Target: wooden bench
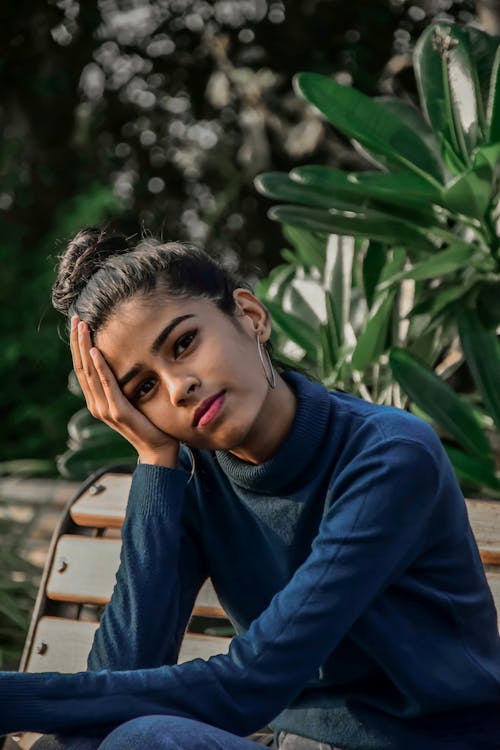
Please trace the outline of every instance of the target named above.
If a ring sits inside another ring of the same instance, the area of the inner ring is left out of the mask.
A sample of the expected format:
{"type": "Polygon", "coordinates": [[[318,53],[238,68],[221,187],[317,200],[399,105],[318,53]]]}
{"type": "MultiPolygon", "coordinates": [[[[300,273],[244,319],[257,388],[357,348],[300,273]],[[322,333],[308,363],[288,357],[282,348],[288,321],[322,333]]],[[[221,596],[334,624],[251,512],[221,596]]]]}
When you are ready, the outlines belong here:
{"type": "MultiPolygon", "coordinates": [[[[124,520],[132,469],[120,468],[113,470],[104,469],[92,476],[69,502],[53,535],[19,669],[30,672],[56,671],[68,673],[85,670],[87,657],[104,607],[111,597],[120,558],[121,542],[120,529],[124,520]]],[[[227,652],[233,630],[210,581],[206,581],[199,592],[180,650],[179,663],[199,657],[206,659],[215,654],[227,652]]],[[[13,748],[28,749],[40,735],[32,732],[8,737],[3,749],[13,748]]]]}
{"type": "MultiPolygon", "coordinates": [[[[131,479],[130,470],[102,470],[93,475],[70,502],[53,536],[19,670],[32,672],[49,671],[71,672],[85,670],[87,658],[103,607],[111,596],[119,563],[121,536],[120,530],[124,520],[131,479]]],[[[203,586],[195,603],[190,623],[181,647],[179,662],[199,657],[204,658],[227,651],[230,641],[231,626],[211,584],[208,580],[203,586]]],[[[500,612],[500,503],[492,501],[466,500],[468,513],[498,612],[500,612]]],[[[28,733],[7,740],[6,747],[27,750],[39,735],[28,733]]]]}

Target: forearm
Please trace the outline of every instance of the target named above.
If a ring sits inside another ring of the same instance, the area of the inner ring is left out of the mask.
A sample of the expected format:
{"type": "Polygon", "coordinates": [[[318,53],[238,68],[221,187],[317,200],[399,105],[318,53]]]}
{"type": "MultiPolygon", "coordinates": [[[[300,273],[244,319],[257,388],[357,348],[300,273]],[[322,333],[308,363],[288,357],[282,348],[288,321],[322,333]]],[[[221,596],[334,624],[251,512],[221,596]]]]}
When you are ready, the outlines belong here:
{"type": "Polygon", "coordinates": [[[297,570],[285,588],[276,594],[268,607],[252,624],[247,633],[234,638],[228,654],[213,657],[206,662],[199,659],[180,665],[127,672],[82,673],[77,675],[0,675],[1,732],[24,730],[50,732],[126,721],[140,715],[164,713],[184,716],[213,724],[236,734],[245,735],[270,721],[295,698],[373,599],[411,564],[418,551],[434,506],[439,473],[434,465],[417,462],[416,453],[421,447],[404,443],[393,457],[390,443],[383,451],[385,462],[380,461],[380,451],[366,456],[361,473],[354,465],[346,482],[347,489],[332,505],[322,522],[309,557],[297,570]]]}
{"type": "Polygon", "coordinates": [[[88,668],[95,671],[103,669],[135,669],[175,662],[196,589],[200,585],[202,575],[196,560],[196,553],[180,555],[181,515],[185,497],[187,476],[184,470],[173,470],[154,466],[140,466],[134,474],[123,532],[123,540],[120,565],[113,595],[105,610],[88,659],[88,668]],[[191,598],[187,594],[193,592],[191,598]]]}

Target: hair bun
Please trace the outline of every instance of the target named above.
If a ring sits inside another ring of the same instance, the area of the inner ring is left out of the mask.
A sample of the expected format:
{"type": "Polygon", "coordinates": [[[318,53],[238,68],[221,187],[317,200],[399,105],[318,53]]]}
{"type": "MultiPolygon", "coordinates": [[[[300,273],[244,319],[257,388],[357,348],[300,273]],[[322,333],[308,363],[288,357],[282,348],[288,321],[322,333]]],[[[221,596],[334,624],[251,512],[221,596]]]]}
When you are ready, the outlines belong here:
{"type": "Polygon", "coordinates": [[[126,238],[120,235],[107,235],[104,230],[94,227],[90,227],[79,231],[69,243],[64,253],[60,257],[56,280],[52,289],[52,303],[55,309],[67,316],[71,308],[90,279],[105,263],[109,257],[129,252],[129,248],[126,238]]]}

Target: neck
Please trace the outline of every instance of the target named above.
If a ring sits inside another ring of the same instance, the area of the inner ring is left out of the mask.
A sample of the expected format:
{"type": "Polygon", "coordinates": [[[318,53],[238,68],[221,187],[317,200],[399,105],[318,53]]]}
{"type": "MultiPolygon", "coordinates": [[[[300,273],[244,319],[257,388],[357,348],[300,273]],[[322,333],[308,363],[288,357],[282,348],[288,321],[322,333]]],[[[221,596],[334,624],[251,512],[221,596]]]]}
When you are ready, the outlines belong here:
{"type": "Polygon", "coordinates": [[[276,371],[276,386],[273,390],[270,386],[268,392],[258,416],[246,438],[243,445],[229,452],[248,463],[259,464],[264,462],[273,456],[291,429],[297,408],[297,400],[294,392],[276,371]]]}

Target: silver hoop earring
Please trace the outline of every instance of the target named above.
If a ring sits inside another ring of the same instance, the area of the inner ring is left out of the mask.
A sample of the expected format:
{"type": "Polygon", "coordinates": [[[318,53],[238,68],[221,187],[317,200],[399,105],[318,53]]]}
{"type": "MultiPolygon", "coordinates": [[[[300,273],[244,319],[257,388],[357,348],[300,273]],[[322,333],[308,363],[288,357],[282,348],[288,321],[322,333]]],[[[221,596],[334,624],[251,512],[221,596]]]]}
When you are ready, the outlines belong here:
{"type": "Polygon", "coordinates": [[[257,342],[257,346],[259,355],[265,375],[267,381],[271,388],[275,388],[276,384],[276,380],[275,373],[271,359],[269,353],[265,347],[263,347],[260,341],[259,333],[256,334],[257,342]],[[271,374],[271,378],[268,374],[264,360],[264,357],[261,350],[264,350],[268,365],[268,368],[271,374]]]}
{"type": "Polygon", "coordinates": [[[195,461],[194,456],[190,448],[184,443],[185,448],[186,448],[189,453],[192,465],[190,475],[187,484],[189,484],[193,477],[195,472],[195,461]]]}

